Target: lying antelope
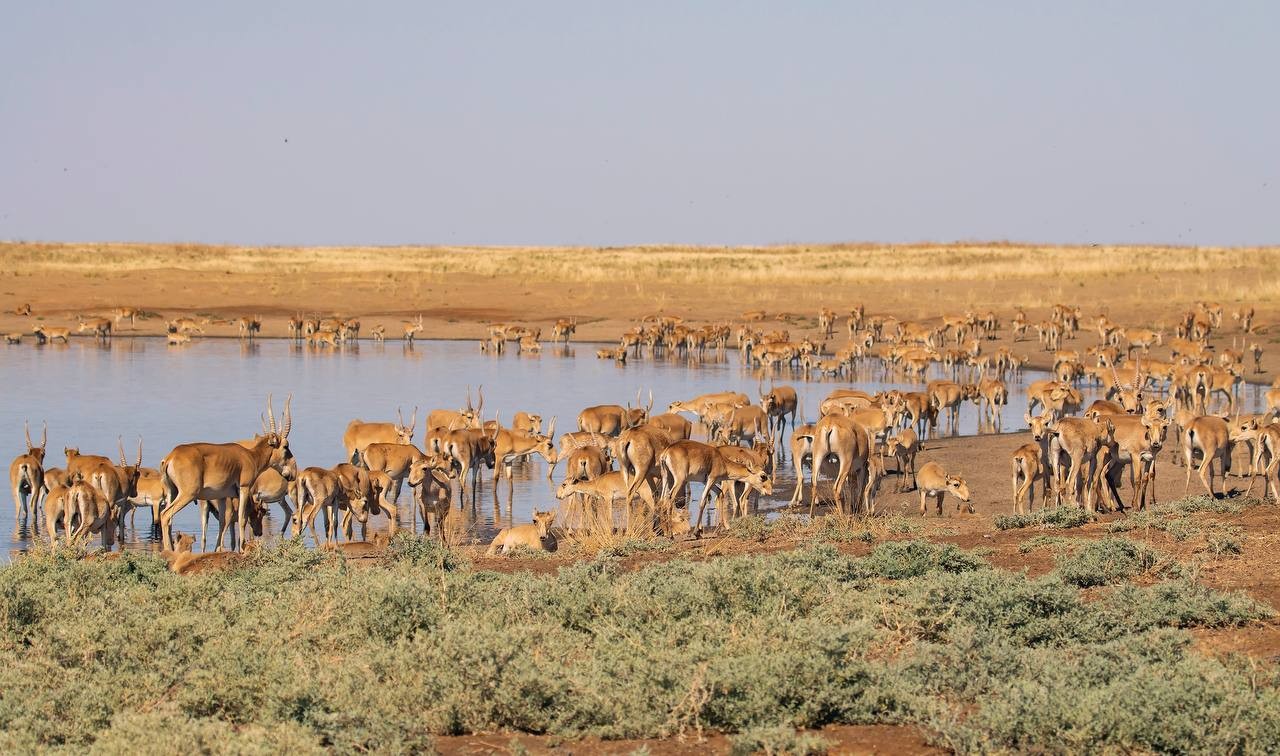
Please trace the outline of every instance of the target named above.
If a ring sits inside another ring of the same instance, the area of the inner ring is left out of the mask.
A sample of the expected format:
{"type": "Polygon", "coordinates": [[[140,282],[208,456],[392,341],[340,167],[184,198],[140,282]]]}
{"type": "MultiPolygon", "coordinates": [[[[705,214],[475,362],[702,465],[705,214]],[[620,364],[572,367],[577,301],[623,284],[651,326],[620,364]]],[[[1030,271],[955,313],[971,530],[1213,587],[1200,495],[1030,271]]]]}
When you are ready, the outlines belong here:
{"type": "Polygon", "coordinates": [[[968,504],[968,510],[971,514],[975,512],[968,487],[963,478],[950,475],[937,461],[931,461],[922,466],[917,474],[917,482],[920,492],[920,512],[922,516],[926,515],[928,498],[934,498],[938,516],[942,516],[942,507],[945,494],[950,494],[957,499],[957,512],[961,510],[960,503],[968,504]]]}
{"type": "Polygon", "coordinates": [[[36,512],[40,502],[41,494],[46,486],[43,464],[47,445],[47,424],[42,431],[41,443],[38,447],[32,443],[28,426],[24,422],[24,430],[27,449],[25,453],[16,457],[11,463],[9,474],[15,509],[15,522],[20,516],[24,521],[30,512],[36,512]]]}
{"type": "Polygon", "coordinates": [[[534,510],[532,514],[533,523],[501,529],[485,554],[491,556],[500,552],[505,555],[514,549],[522,547],[538,551],[546,551],[555,550],[556,544],[555,538],[550,534],[550,528],[555,518],[555,512],[542,512],[534,510]]]}

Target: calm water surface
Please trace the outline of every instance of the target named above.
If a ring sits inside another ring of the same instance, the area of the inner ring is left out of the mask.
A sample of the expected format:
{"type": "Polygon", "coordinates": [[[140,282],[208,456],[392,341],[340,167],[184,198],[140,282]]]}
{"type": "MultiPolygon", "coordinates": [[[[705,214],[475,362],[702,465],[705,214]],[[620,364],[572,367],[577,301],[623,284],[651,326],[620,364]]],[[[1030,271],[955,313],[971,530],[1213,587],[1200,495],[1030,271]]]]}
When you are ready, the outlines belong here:
{"type": "MultiPolygon", "coordinates": [[[[736,351],[695,364],[676,358],[634,360],[624,367],[594,357],[595,346],[546,347],[542,356],[492,356],[479,353],[474,342],[419,342],[416,348],[366,343],[336,351],[307,349],[283,340],[266,340],[250,345],[209,338],[175,349],[159,339],[117,339],[106,347],[79,338],[69,345],[0,347],[0,381],[6,398],[0,406],[0,454],[7,461],[24,451],[22,423],[29,419],[37,441],[41,422],[49,425],[47,467],[62,467],[64,445],[116,457],[116,438],[122,434],[131,458],[138,434],[144,439],[144,465],[152,467],[176,444],[195,441],[227,442],[257,433],[267,393],[274,393],[277,403],[292,392],[294,421],[290,442],[301,466],[331,466],[343,460],[342,436],[349,419],[394,420],[397,408],[420,407],[416,442],[421,448],[425,409],[463,407],[468,387],[484,386],[486,420],[497,413],[507,422],[518,409],[543,414],[545,424],[558,415],[558,431],[575,430],[577,411],[588,405],[633,401],[637,391],[653,392],[655,414],[673,401],[712,391],[739,390],[755,397],[756,375],[742,366],[736,351]]],[[[455,537],[487,539],[498,526],[529,521],[529,511],[557,505],[542,459],[517,465],[510,503],[505,480],[495,491],[485,470],[480,496],[449,518],[455,537]]],[[[854,382],[778,380],[797,387],[807,419],[816,419],[818,405],[833,388],[852,385],[871,391],[892,387],[919,391],[918,385],[886,382],[878,367],[866,366],[854,382]]],[[[27,548],[33,536],[30,523],[15,522],[12,500],[0,507],[0,531],[10,536],[8,554],[27,548]]],[[[1010,383],[1011,403],[1004,415],[1004,431],[1023,429],[1024,384],[1047,376],[1028,370],[1021,384],[1010,383]]],[[[126,530],[126,548],[155,548],[147,510],[137,512],[137,529],[126,530]]],[[[779,466],[775,500],[761,503],[767,507],[786,503],[794,485],[789,459],[779,466]]],[[[965,403],[957,432],[970,435],[979,431],[975,406],[965,403]]],[[[199,532],[196,506],[189,506],[175,521],[177,530],[199,532]]],[[[1246,387],[1247,405],[1257,405],[1258,387],[1246,387]]],[[[272,509],[274,532],[280,531],[281,512],[272,509]]]]}

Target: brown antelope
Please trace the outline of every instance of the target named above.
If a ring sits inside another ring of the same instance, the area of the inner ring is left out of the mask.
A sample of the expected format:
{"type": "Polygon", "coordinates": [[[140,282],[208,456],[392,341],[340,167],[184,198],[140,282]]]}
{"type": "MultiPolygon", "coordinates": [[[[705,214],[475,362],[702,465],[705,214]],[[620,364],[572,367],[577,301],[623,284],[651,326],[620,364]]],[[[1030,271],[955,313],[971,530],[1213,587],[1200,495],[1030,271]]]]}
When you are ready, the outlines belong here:
{"type": "Polygon", "coordinates": [[[729,459],[714,446],[694,441],[680,441],[664,449],[659,456],[659,462],[662,473],[662,500],[664,509],[670,511],[674,505],[675,498],[690,482],[699,482],[704,484],[695,521],[697,532],[701,531],[702,518],[707,503],[713,493],[720,493],[725,482],[742,482],[766,495],[772,495],[772,481],[765,470],[742,466],[729,459]]]}
{"type": "Polygon", "coordinates": [[[619,462],[619,471],[626,486],[625,504],[630,507],[632,498],[642,485],[649,485],[648,481],[660,477],[659,455],[674,442],[688,440],[677,436],[661,424],[647,423],[641,426],[623,431],[612,444],[612,449],[619,462]]]}
{"type": "Polygon", "coordinates": [[[399,407],[397,411],[397,423],[377,422],[367,423],[359,419],[353,420],[348,424],[343,436],[343,444],[348,462],[359,462],[360,455],[366,447],[373,443],[412,444],[416,426],[417,407],[415,406],[409,426],[405,424],[399,407]]]}
{"type": "Polygon", "coordinates": [[[896,459],[899,476],[895,491],[900,492],[907,490],[914,490],[917,485],[916,455],[921,449],[917,434],[907,427],[896,434],[886,439],[886,453],[896,459]],[[911,489],[906,489],[905,482],[908,472],[911,477],[911,489]]]}
{"type": "Polygon", "coordinates": [[[271,402],[268,396],[268,414],[270,425],[267,433],[258,438],[251,449],[237,444],[194,443],[178,445],[164,458],[159,467],[169,501],[161,515],[161,528],[164,548],[172,548],[171,524],[174,517],[194,499],[211,500],[231,497],[238,499],[238,524],[240,533],[244,533],[253,484],[262,471],[271,466],[279,470],[293,457],[288,445],[288,437],[291,427],[290,398],[285,401],[282,427],[277,429],[271,402]]]}
{"type": "Polygon", "coordinates": [[[1035,497],[1034,484],[1037,479],[1041,479],[1042,506],[1047,505],[1049,494],[1049,485],[1046,470],[1041,463],[1042,449],[1039,443],[1028,443],[1015,450],[1012,456],[1012,480],[1015,514],[1025,514],[1034,503],[1035,497]]]}
{"type": "Polygon", "coordinates": [[[758,389],[760,400],[760,406],[769,418],[777,439],[782,440],[789,418],[792,429],[794,430],[798,401],[797,393],[795,389],[789,386],[772,386],[768,393],[764,393],[758,389]]]}
{"type": "Polygon", "coordinates": [[[404,481],[408,476],[411,464],[428,456],[412,444],[392,443],[374,443],[368,445],[361,453],[360,460],[365,469],[371,473],[378,472],[385,474],[390,480],[389,496],[384,496],[384,502],[394,514],[397,511],[393,503],[399,499],[404,481]]]}
{"type": "Polygon", "coordinates": [[[469,474],[474,497],[479,484],[480,470],[481,464],[494,470],[496,464],[495,449],[495,439],[499,431],[495,428],[492,432],[484,429],[462,429],[449,431],[443,440],[442,447],[443,453],[451,462],[451,467],[455,472],[459,485],[459,507],[463,505],[466,485],[469,474]]]}
{"type": "Polygon", "coordinates": [[[646,424],[659,427],[665,431],[675,440],[688,440],[692,434],[692,423],[681,415],[674,413],[664,413],[657,415],[651,416],[646,424]]]}
{"type": "Polygon", "coordinates": [[[69,485],[55,484],[49,488],[42,503],[45,525],[51,546],[56,546],[57,528],[59,521],[62,523],[66,542],[70,544],[72,540],[72,526],[78,515],[78,509],[72,502],[69,485]]]}
{"type": "Polygon", "coordinates": [[[412,346],[418,333],[424,329],[423,319],[420,313],[415,320],[406,322],[403,328],[403,340],[412,346]]]}
{"type": "Polygon", "coordinates": [[[237,322],[239,338],[253,340],[261,332],[262,324],[260,317],[256,316],[244,316],[239,318],[237,322]]]}
{"type": "Polygon", "coordinates": [[[386,327],[382,324],[377,324],[370,329],[370,335],[373,341],[380,344],[385,343],[386,333],[386,327]]]}
{"type": "Polygon", "coordinates": [[[853,477],[853,494],[865,490],[868,460],[872,450],[870,436],[853,418],[837,415],[829,415],[822,418],[815,424],[812,446],[810,515],[812,518],[818,499],[817,490],[823,467],[829,457],[836,457],[837,469],[833,487],[833,497],[837,508],[845,512],[845,488],[853,477]]]}
{"type": "MultiPolygon", "coordinates": [[[[95,455],[83,455],[75,448],[63,449],[67,459],[67,473],[73,480],[82,480],[91,485],[103,495],[111,506],[123,514],[125,509],[130,506],[129,500],[137,496],[136,486],[141,465],[142,441],[139,439],[137,464],[130,466],[126,461],[122,443],[120,443],[120,466],[115,465],[109,457],[95,455]]],[[[114,519],[121,527],[123,538],[123,518],[114,519]]]]}
{"type": "MultiPolygon", "coordinates": [[[[775,448],[771,439],[757,440],[752,446],[723,445],[718,447],[719,451],[727,460],[747,468],[773,471],[775,463],[775,448]]],[[[748,512],[748,505],[752,490],[748,483],[730,482],[727,494],[736,507],[735,517],[745,516],[748,512]]]]}
{"type": "Polygon", "coordinates": [[[1130,486],[1133,490],[1135,503],[1139,509],[1145,509],[1149,491],[1153,505],[1155,500],[1154,482],[1156,469],[1155,460],[1164,443],[1168,427],[1168,421],[1158,417],[1121,414],[1106,417],[1112,427],[1110,450],[1110,464],[1106,475],[1107,489],[1116,508],[1124,509],[1118,495],[1118,491],[1121,475],[1127,466],[1130,474],[1130,486]]]}
{"type": "Polygon", "coordinates": [[[1252,465],[1255,475],[1251,477],[1250,484],[1245,496],[1250,495],[1257,473],[1263,476],[1263,496],[1269,496],[1273,499],[1280,499],[1280,423],[1273,422],[1264,425],[1257,429],[1254,441],[1255,449],[1252,465]]]}
{"type": "Polygon", "coordinates": [[[25,520],[29,513],[35,513],[39,505],[42,491],[46,489],[45,473],[43,465],[47,443],[47,424],[42,431],[41,443],[38,447],[32,443],[28,425],[24,422],[24,430],[27,449],[25,453],[16,457],[11,463],[9,474],[15,509],[15,521],[20,517],[25,520]]]}
{"type": "Polygon", "coordinates": [[[1194,418],[1182,429],[1182,446],[1186,471],[1185,493],[1189,492],[1191,471],[1196,450],[1201,453],[1202,460],[1198,473],[1209,495],[1216,498],[1217,495],[1213,489],[1213,463],[1215,459],[1219,461],[1225,488],[1225,481],[1230,469],[1230,458],[1231,440],[1227,421],[1217,416],[1205,415],[1194,418]]]}
{"type": "Polygon", "coordinates": [[[984,379],[980,378],[977,384],[963,384],[962,389],[965,397],[979,406],[981,412],[989,417],[995,422],[997,429],[1002,426],[1002,409],[1008,402],[1009,391],[1005,382],[1000,378],[984,379]]]}
{"type": "Polygon", "coordinates": [[[21,344],[23,334],[20,332],[11,332],[4,334],[5,344],[14,345],[21,344]]]}
{"type": "Polygon", "coordinates": [[[747,395],[740,392],[717,392],[698,396],[690,400],[672,402],[668,408],[668,413],[690,412],[697,416],[701,419],[709,408],[715,405],[724,404],[745,407],[752,402],[747,395]]]}
{"type": "Polygon", "coordinates": [[[362,523],[367,521],[367,493],[357,487],[349,488],[345,487],[337,474],[331,470],[318,467],[308,467],[298,473],[296,485],[298,513],[297,531],[300,532],[303,526],[308,526],[316,543],[320,543],[314,527],[317,514],[323,514],[325,543],[337,542],[342,523],[348,522],[352,516],[362,523]],[[341,510],[347,510],[348,515],[340,515],[341,510]]]}
{"type": "Polygon", "coordinates": [[[556,497],[562,501],[572,496],[576,496],[596,502],[596,506],[603,508],[597,510],[597,520],[601,528],[607,532],[612,532],[614,519],[613,510],[615,502],[622,501],[624,509],[628,514],[628,530],[644,518],[633,516],[630,510],[630,503],[634,493],[638,493],[650,516],[658,510],[653,487],[645,476],[638,479],[634,491],[629,493],[630,489],[621,471],[607,471],[586,480],[565,479],[557,488],[556,497]]]}
{"type": "Polygon", "coordinates": [[[166,334],[166,338],[168,346],[177,346],[186,345],[191,342],[191,334],[184,332],[171,332],[166,334]]]}
{"type": "Polygon", "coordinates": [[[1233,311],[1232,318],[1240,324],[1241,331],[1247,334],[1253,332],[1253,320],[1255,313],[1255,309],[1251,306],[1247,306],[1233,311]]]}
{"type": "Polygon", "coordinates": [[[750,441],[758,437],[773,441],[770,418],[761,407],[752,405],[747,407],[730,409],[728,418],[722,423],[717,423],[712,440],[722,444],[736,444],[744,440],[750,441]]]}
{"type": "MultiPolygon", "coordinates": [[[[577,419],[579,430],[590,433],[596,433],[607,436],[616,437],[624,430],[642,425],[647,422],[649,412],[652,408],[652,394],[649,403],[646,407],[625,407],[618,405],[599,405],[586,408],[580,412],[577,419]]],[[[637,393],[637,403],[640,398],[637,393]]]]}
{"type": "Polygon", "coordinates": [[[1254,373],[1259,374],[1263,373],[1261,362],[1263,351],[1259,343],[1255,341],[1250,343],[1246,351],[1248,355],[1252,358],[1254,366],[1254,373]]]}
{"type": "Polygon", "coordinates": [[[482,385],[478,390],[478,406],[472,406],[470,386],[467,391],[467,403],[465,409],[455,410],[436,409],[428,413],[426,420],[426,428],[428,432],[442,430],[453,430],[478,427],[483,411],[484,398],[482,385]]]}
{"type": "Polygon", "coordinates": [[[1106,417],[1097,422],[1085,418],[1069,417],[1060,417],[1044,425],[1050,436],[1049,461],[1055,483],[1054,487],[1059,503],[1066,490],[1070,489],[1073,503],[1079,506],[1081,501],[1081,488],[1085,489],[1084,508],[1091,512],[1096,511],[1096,502],[1093,497],[1094,488],[1092,484],[1097,474],[1097,453],[1099,446],[1105,444],[1109,446],[1111,425],[1106,417]],[[1069,473],[1063,471],[1064,459],[1069,463],[1069,473]]]}
{"type": "MultiPolygon", "coordinates": [[[[511,429],[533,434],[541,434],[542,415],[535,413],[530,413],[523,411],[518,411],[514,414],[511,426],[511,429]]],[[[554,435],[552,432],[547,435],[554,435]]]]}
{"type": "Polygon", "coordinates": [[[55,341],[60,341],[65,344],[69,343],[70,329],[65,327],[54,327],[42,325],[38,325],[32,329],[37,338],[38,343],[43,344],[47,342],[51,343],[55,341]]]}
{"type": "Polygon", "coordinates": [[[512,467],[516,459],[526,458],[536,455],[542,456],[548,465],[548,479],[558,458],[556,449],[553,442],[555,427],[555,418],[553,418],[547,435],[514,429],[497,429],[494,439],[494,452],[495,462],[493,480],[497,481],[501,473],[506,475],[508,482],[512,482],[512,467]]]}
{"type": "Polygon", "coordinates": [[[563,341],[566,345],[576,331],[577,319],[576,317],[567,319],[562,318],[557,320],[552,330],[552,341],[563,341]]]}
{"type": "Polygon", "coordinates": [[[254,502],[259,508],[264,510],[271,504],[279,504],[283,512],[281,535],[284,535],[292,520],[294,512],[289,502],[288,497],[293,482],[296,478],[296,474],[287,468],[285,473],[269,467],[259,475],[254,484],[252,497],[254,502]]]}
{"type": "Polygon", "coordinates": [[[834,332],[834,327],[836,316],[835,311],[829,308],[824,307],[820,309],[818,316],[818,328],[826,338],[831,338],[834,332]]]}
{"type": "Polygon", "coordinates": [[[957,512],[960,512],[961,502],[968,505],[968,511],[973,514],[975,510],[971,501],[968,486],[962,477],[949,475],[937,461],[931,461],[921,467],[917,475],[917,484],[920,491],[920,512],[922,516],[927,515],[927,503],[929,498],[934,498],[938,516],[942,516],[942,507],[945,494],[949,493],[957,499],[957,512]]]}
{"type": "Polygon", "coordinates": [[[96,318],[81,318],[78,327],[78,332],[83,333],[87,331],[92,331],[96,339],[103,340],[108,340],[112,335],[113,320],[106,318],[96,318]]]}
{"type": "MultiPolygon", "coordinates": [[[[414,526],[416,530],[416,516],[421,515],[425,533],[430,536],[433,518],[442,543],[445,542],[446,536],[444,524],[451,508],[451,476],[449,470],[442,467],[438,458],[425,458],[411,463],[408,479],[409,484],[415,491],[417,503],[414,526]]],[[[392,525],[394,530],[395,524],[394,519],[392,525]]]]}
{"type": "Polygon", "coordinates": [[[66,507],[74,509],[80,525],[69,537],[78,539],[90,534],[101,533],[104,546],[109,546],[114,543],[115,525],[119,515],[112,501],[95,487],[85,481],[81,480],[74,483],[68,491],[66,507]]]}
{"type": "Polygon", "coordinates": [[[532,514],[533,523],[503,528],[492,541],[486,555],[492,556],[500,552],[506,554],[514,549],[522,547],[538,551],[556,550],[556,539],[550,533],[550,528],[555,518],[555,512],[542,512],[534,510],[532,514]]]}
{"type": "Polygon", "coordinates": [[[943,380],[934,380],[927,384],[926,391],[929,396],[930,402],[939,413],[946,409],[950,429],[954,431],[958,423],[960,406],[964,397],[964,392],[961,386],[953,381],[943,380]]]}

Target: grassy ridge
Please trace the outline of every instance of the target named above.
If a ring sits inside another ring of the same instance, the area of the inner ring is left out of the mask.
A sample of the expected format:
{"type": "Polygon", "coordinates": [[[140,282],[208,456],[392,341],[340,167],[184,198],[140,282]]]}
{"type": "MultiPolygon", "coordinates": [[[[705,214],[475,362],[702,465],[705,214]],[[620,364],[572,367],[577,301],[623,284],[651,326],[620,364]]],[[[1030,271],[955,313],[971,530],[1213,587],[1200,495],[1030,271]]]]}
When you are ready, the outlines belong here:
{"type": "Polygon", "coordinates": [[[856,244],[743,247],[642,246],[614,248],[464,247],[245,247],[169,244],[0,242],[0,260],[21,271],[117,272],[164,268],[273,274],[296,271],[371,274],[416,272],[426,275],[460,274],[562,282],[662,282],[674,279],[697,283],[748,284],[764,282],[820,284],[977,280],[1044,279],[1068,273],[1081,278],[1133,273],[1218,273],[1232,269],[1267,271],[1280,265],[1280,248],[1201,248],[1128,246],[1086,247],[984,243],[889,245],[856,244]]]}
{"type": "Polygon", "coordinates": [[[431,735],[503,730],[625,738],[710,730],[733,732],[871,722],[917,722],[944,745],[960,751],[1039,750],[1272,751],[1280,749],[1280,690],[1275,672],[1199,656],[1181,628],[1237,625],[1270,613],[1244,597],[1216,594],[1186,581],[1106,588],[1086,602],[1076,575],[1101,559],[1126,566],[1113,580],[1139,573],[1149,565],[1115,544],[1117,555],[1087,554],[1088,564],[1060,563],[1059,572],[1037,580],[992,569],[974,554],[921,541],[885,543],[863,558],[849,558],[827,544],[763,556],[663,563],[623,573],[608,559],[571,566],[550,577],[477,572],[431,543],[400,536],[386,568],[352,569],[339,558],[288,546],[256,555],[244,569],[185,578],[171,575],[157,559],[131,553],[109,562],[38,553],[0,570],[0,750],[127,750],[143,743],[156,750],[404,752],[431,748],[431,735]]]}

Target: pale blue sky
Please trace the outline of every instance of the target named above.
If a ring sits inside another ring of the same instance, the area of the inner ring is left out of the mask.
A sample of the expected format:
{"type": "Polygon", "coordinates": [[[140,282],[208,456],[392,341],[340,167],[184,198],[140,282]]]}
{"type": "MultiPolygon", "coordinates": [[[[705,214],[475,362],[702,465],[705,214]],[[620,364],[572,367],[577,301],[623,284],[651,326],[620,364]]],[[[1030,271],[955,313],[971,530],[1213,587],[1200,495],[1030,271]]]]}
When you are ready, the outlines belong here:
{"type": "Polygon", "coordinates": [[[253,244],[507,244],[746,243],[1011,239],[1049,242],[1280,243],[1280,2],[1129,2],[626,3],[584,2],[164,2],[35,2],[7,4],[0,27],[0,238],[223,242],[253,244]]]}

